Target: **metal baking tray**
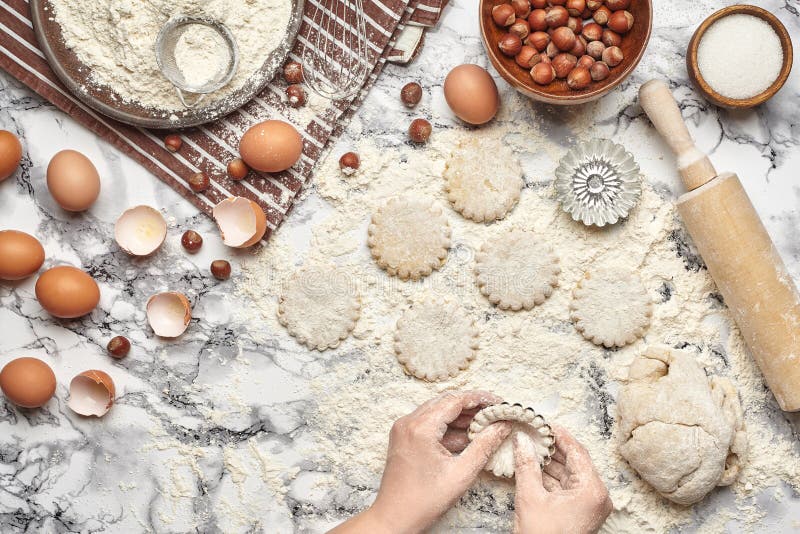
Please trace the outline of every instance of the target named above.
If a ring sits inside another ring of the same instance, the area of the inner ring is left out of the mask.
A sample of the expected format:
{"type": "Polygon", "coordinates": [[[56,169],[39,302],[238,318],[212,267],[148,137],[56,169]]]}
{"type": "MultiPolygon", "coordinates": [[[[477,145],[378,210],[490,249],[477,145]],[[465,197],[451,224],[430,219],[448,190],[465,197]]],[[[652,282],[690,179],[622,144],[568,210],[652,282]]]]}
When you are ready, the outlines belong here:
{"type": "MultiPolygon", "coordinates": [[[[30,0],[32,22],[40,47],[56,75],[77,98],[98,112],[111,118],[131,125],[157,129],[170,129],[191,127],[216,120],[242,106],[260,92],[272,79],[290,52],[302,20],[304,0],[292,0],[293,8],[284,39],[265,59],[262,68],[243,86],[226,98],[190,109],[175,112],[176,118],[166,117],[164,111],[124,102],[110,87],[101,87],[89,82],[89,70],[65,44],[60,26],[52,15],[53,9],[48,0],[30,0]]],[[[87,9],[93,9],[91,2],[87,2],[87,9]]]]}

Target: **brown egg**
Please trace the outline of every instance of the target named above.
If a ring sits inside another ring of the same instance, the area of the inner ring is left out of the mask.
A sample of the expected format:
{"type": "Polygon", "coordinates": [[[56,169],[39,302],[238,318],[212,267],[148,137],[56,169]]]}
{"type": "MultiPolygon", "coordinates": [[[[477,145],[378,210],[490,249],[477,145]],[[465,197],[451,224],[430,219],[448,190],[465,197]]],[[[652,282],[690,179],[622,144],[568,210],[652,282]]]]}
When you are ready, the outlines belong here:
{"type": "Polygon", "coordinates": [[[484,124],[494,117],[499,107],[499,96],[497,86],[489,73],[478,65],[470,64],[463,64],[452,69],[445,79],[444,86],[444,96],[450,108],[461,120],[474,125],[484,124]]]}
{"type": "Polygon", "coordinates": [[[303,146],[302,138],[296,129],[290,124],[277,120],[269,120],[254,125],[243,135],[239,146],[241,157],[248,166],[258,171],[267,172],[279,172],[287,169],[294,165],[300,158],[303,146]]]}
{"type": "Polygon", "coordinates": [[[18,280],[26,278],[37,272],[45,260],[45,252],[39,241],[34,237],[26,233],[14,230],[2,230],[0,234],[0,279],[11,280],[18,280]]]}
{"type": "Polygon", "coordinates": [[[100,179],[96,168],[86,156],[74,150],[64,150],[57,153],[51,160],[47,169],[47,187],[55,200],[64,210],[76,212],[87,210],[94,203],[100,193],[100,179]]]}
{"type": "Polygon", "coordinates": [[[44,362],[38,359],[29,357],[22,357],[13,360],[6,364],[0,372],[0,388],[4,394],[12,403],[25,408],[38,408],[45,405],[52,397],[56,388],[56,378],[51,368],[44,362]]]}
{"type": "Polygon", "coordinates": [[[100,292],[97,283],[87,274],[79,269],[69,266],[58,266],[45,271],[38,279],[35,286],[35,292],[41,306],[53,316],[61,318],[77,318],[90,312],[99,304],[100,292]]]}
{"type": "Polygon", "coordinates": [[[0,182],[11,176],[17,169],[21,160],[22,154],[22,146],[17,136],[10,132],[5,130],[0,130],[0,182]]]}

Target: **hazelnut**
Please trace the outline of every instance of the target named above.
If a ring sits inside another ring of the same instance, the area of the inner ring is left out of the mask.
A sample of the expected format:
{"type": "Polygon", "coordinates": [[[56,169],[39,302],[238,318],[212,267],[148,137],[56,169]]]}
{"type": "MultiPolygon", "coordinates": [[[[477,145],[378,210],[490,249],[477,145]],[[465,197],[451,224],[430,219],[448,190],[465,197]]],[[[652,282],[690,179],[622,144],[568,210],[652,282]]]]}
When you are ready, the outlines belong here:
{"type": "Polygon", "coordinates": [[[579,17],[586,8],[586,0],[567,0],[565,6],[569,14],[574,17],[579,17]]]}
{"type": "Polygon", "coordinates": [[[586,40],[581,36],[576,38],[575,44],[569,52],[573,55],[577,57],[583,56],[585,54],[586,46],[586,40]]]}
{"type": "Polygon", "coordinates": [[[553,58],[559,53],[558,49],[552,41],[547,45],[546,49],[546,53],[545,51],[547,57],[552,59],[553,58]]]}
{"type": "Polygon", "coordinates": [[[210,266],[210,270],[212,274],[216,279],[221,280],[226,280],[230,277],[231,273],[231,266],[229,262],[225,260],[213,260],[210,266]]]}
{"type": "Polygon", "coordinates": [[[352,175],[359,169],[360,165],[360,158],[356,153],[352,152],[347,152],[340,157],[339,162],[340,169],[344,174],[348,175],[352,175]]]}
{"type": "Polygon", "coordinates": [[[302,83],[304,78],[302,65],[297,62],[293,61],[287,63],[284,67],[283,73],[285,81],[290,84],[295,84],[302,83]]]}
{"type": "Polygon", "coordinates": [[[602,34],[602,38],[601,39],[605,46],[609,47],[616,46],[620,46],[622,39],[620,35],[613,31],[609,29],[605,29],[602,34]]]}
{"type": "Polygon", "coordinates": [[[565,5],[567,0],[549,0],[549,5],[552,6],[563,6],[565,5]]]}
{"type": "Polygon", "coordinates": [[[591,83],[592,79],[588,68],[579,66],[570,71],[567,77],[567,83],[571,90],[581,90],[587,88],[591,83]]]}
{"type": "Polygon", "coordinates": [[[633,26],[634,22],[634,18],[632,14],[625,10],[620,10],[612,13],[607,22],[608,28],[617,33],[623,34],[628,32],[633,26]]]}
{"type": "Polygon", "coordinates": [[[601,81],[607,78],[610,72],[608,65],[602,61],[596,61],[590,68],[590,72],[591,76],[594,81],[601,81]]]}
{"type": "Polygon", "coordinates": [[[228,174],[232,179],[237,181],[241,180],[245,178],[249,171],[248,167],[241,158],[237,158],[230,161],[227,166],[227,170],[228,174]]]}
{"type": "Polygon", "coordinates": [[[533,9],[543,9],[547,7],[548,7],[548,0],[531,0],[531,5],[533,9]]]}
{"type": "Polygon", "coordinates": [[[567,24],[569,18],[569,14],[565,8],[561,6],[553,6],[550,10],[546,12],[545,18],[549,27],[552,28],[557,28],[563,26],[567,24]]]}
{"type": "Polygon", "coordinates": [[[515,11],[516,17],[521,18],[527,18],[531,11],[531,6],[529,0],[512,0],[511,4],[515,11]]]}
{"type": "Polygon", "coordinates": [[[179,135],[175,134],[171,134],[166,136],[164,140],[165,148],[171,152],[177,152],[182,146],[182,139],[179,135]]]}
{"type": "Polygon", "coordinates": [[[602,54],[606,47],[601,41],[592,41],[587,44],[586,49],[586,53],[596,60],[600,60],[602,58],[602,54]]]}
{"type": "Polygon", "coordinates": [[[582,13],[580,17],[582,20],[590,19],[592,15],[592,11],[587,7],[582,13]]]}
{"type": "Polygon", "coordinates": [[[550,36],[546,32],[538,31],[531,34],[527,39],[527,43],[534,48],[539,52],[544,51],[550,42],[550,36]]]}
{"type": "Polygon", "coordinates": [[[600,6],[593,14],[593,21],[600,25],[605,26],[608,22],[609,18],[612,13],[606,6],[600,6]]]}
{"type": "Polygon", "coordinates": [[[610,67],[614,67],[618,65],[622,62],[624,58],[622,50],[616,46],[612,46],[605,49],[602,55],[602,60],[610,67]]]}
{"type": "Polygon", "coordinates": [[[577,62],[576,67],[583,67],[588,69],[595,63],[595,59],[588,55],[584,55],[579,58],[577,62]]]}
{"type": "Polygon", "coordinates": [[[582,36],[588,41],[596,41],[602,39],[603,29],[598,23],[591,22],[583,26],[582,32],[582,36]]]}
{"type": "Polygon", "coordinates": [[[557,78],[561,79],[566,78],[570,71],[574,69],[577,63],[577,58],[571,54],[565,53],[560,53],[553,58],[552,63],[557,78]]]}
{"type": "Polygon", "coordinates": [[[503,54],[513,57],[520,52],[522,45],[521,39],[518,36],[511,33],[506,33],[499,38],[498,46],[500,50],[503,54]]]}
{"type": "Polygon", "coordinates": [[[604,0],[587,0],[586,2],[587,8],[591,11],[595,11],[601,7],[602,5],[603,7],[604,0]]]}
{"type": "Polygon", "coordinates": [[[131,345],[128,339],[123,336],[115,336],[107,343],[107,349],[110,355],[116,359],[124,358],[130,352],[131,345]]]}
{"type": "Polygon", "coordinates": [[[531,30],[534,31],[544,31],[548,29],[548,24],[546,18],[546,11],[543,9],[534,9],[531,13],[527,19],[531,30]]]}
{"type": "Polygon", "coordinates": [[[555,72],[551,64],[542,62],[536,64],[531,71],[531,77],[536,84],[543,85],[549,85],[555,78],[555,72]]]}
{"type": "Polygon", "coordinates": [[[513,24],[516,18],[516,14],[514,8],[511,4],[504,4],[506,3],[495,6],[492,10],[492,17],[495,23],[496,24],[501,27],[505,27],[513,24]]]}
{"type": "Polygon", "coordinates": [[[605,4],[611,11],[615,11],[628,9],[631,3],[631,0],[605,0],[605,4]]]}
{"type": "Polygon", "coordinates": [[[190,187],[193,191],[197,193],[205,191],[210,185],[210,181],[206,174],[201,172],[199,172],[190,176],[187,180],[190,187]]]}
{"type": "Polygon", "coordinates": [[[570,51],[575,46],[576,40],[575,34],[565,25],[554,30],[552,36],[552,41],[559,50],[564,51],[570,51]]]}
{"type": "Polygon", "coordinates": [[[306,101],[306,96],[304,91],[301,85],[297,84],[294,84],[287,87],[286,92],[287,97],[289,105],[294,108],[298,108],[303,106],[306,101]]]}
{"type": "Polygon", "coordinates": [[[404,103],[406,107],[411,108],[415,107],[420,101],[422,97],[422,88],[419,83],[411,82],[403,86],[400,94],[402,102],[404,103]]]}
{"type": "Polygon", "coordinates": [[[528,45],[524,45],[521,49],[519,54],[515,55],[515,60],[518,65],[523,68],[529,69],[540,60],[539,55],[536,49],[532,46],[528,45]]]}
{"type": "Polygon", "coordinates": [[[571,30],[578,36],[581,32],[583,27],[583,23],[581,19],[577,17],[570,17],[568,20],[566,27],[567,27],[571,30]]]}
{"type": "Polygon", "coordinates": [[[408,131],[408,134],[412,141],[419,143],[426,143],[430,136],[432,131],[432,125],[425,119],[414,119],[411,124],[408,131]]]}
{"type": "Polygon", "coordinates": [[[530,31],[529,25],[526,19],[518,18],[509,28],[509,33],[516,35],[523,41],[528,35],[530,31]]]}
{"type": "Polygon", "coordinates": [[[181,243],[185,250],[190,253],[196,253],[201,247],[203,243],[203,239],[200,234],[193,230],[187,230],[182,236],[181,243]]]}

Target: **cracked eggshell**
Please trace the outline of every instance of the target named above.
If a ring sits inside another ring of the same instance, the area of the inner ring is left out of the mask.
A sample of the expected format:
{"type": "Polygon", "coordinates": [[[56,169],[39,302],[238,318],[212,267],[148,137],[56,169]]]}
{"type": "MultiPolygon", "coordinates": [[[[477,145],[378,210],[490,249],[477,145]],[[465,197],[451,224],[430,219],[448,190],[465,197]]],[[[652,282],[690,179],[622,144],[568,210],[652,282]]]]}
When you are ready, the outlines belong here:
{"type": "Polygon", "coordinates": [[[256,244],[265,234],[267,227],[266,217],[263,211],[255,202],[243,197],[231,197],[217,204],[213,210],[213,216],[221,232],[224,244],[236,248],[245,248],[256,244]]]}
{"type": "Polygon", "coordinates": [[[98,370],[89,370],[81,373],[73,378],[70,384],[70,397],[68,402],[69,408],[80,415],[101,417],[105,415],[114,403],[115,393],[115,386],[111,377],[105,372],[98,370]]]}
{"type": "Polygon", "coordinates": [[[133,256],[147,256],[155,252],[164,242],[167,232],[167,226],[163,216],[158,210],[146,205],[141,205],[126,210],[118,219],[115,225],[115,239],[122,250],[133,256]]]}
{"type": "Polygon", "coordinates": [[[191,319],[191,307],[189,301],[183,294],[176,292],[165,292],[151,296],[147,303],[146,312],[148,321],[155,334],[161,337],[172,338],[178,337],[184,333],[191,319]]]}

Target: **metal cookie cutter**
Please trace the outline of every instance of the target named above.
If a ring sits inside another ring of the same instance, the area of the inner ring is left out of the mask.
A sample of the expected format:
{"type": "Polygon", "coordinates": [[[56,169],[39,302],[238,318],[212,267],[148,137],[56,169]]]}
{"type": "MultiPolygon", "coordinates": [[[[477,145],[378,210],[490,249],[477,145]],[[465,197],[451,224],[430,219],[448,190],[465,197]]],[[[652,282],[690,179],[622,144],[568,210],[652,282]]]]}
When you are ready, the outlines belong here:
{"type": "Polygon", "coordinates": [[[229,29],[223,24],[217,21],[181,15],[175,15],[168,20],[159,32],[156,42],[156,57],[159,68],[163,74],[175,87],[181,101],[185,107],[190,108],[197,106],[207,94],[214,92],[228,84],[235,74],[238,67],[239,57],[238,45],[229,29]],[[219,35],[227,48],[228,58],[226,65],[200,86],[193,86],[188,83],[177,64],[175,52],[176,45],[182,35],[198,25],[210,28],[219,35]],[[184,93],[199,95],[193,102],[187,103],[184,93]]]}
{"type": "Polygon", "coordinates": [[[618,222],[621,218],[625,218],[633,207],[638,203],[641,195],[641,184],[640,169],[630,153],[622,146],[605,139],[595,139],[575,146],[562,158],[555,172],[555,181],[556,197],[561,204],[563,210],[571,215],[573,219],[588,225],[596,225],[600,227],[618,222]]]}

